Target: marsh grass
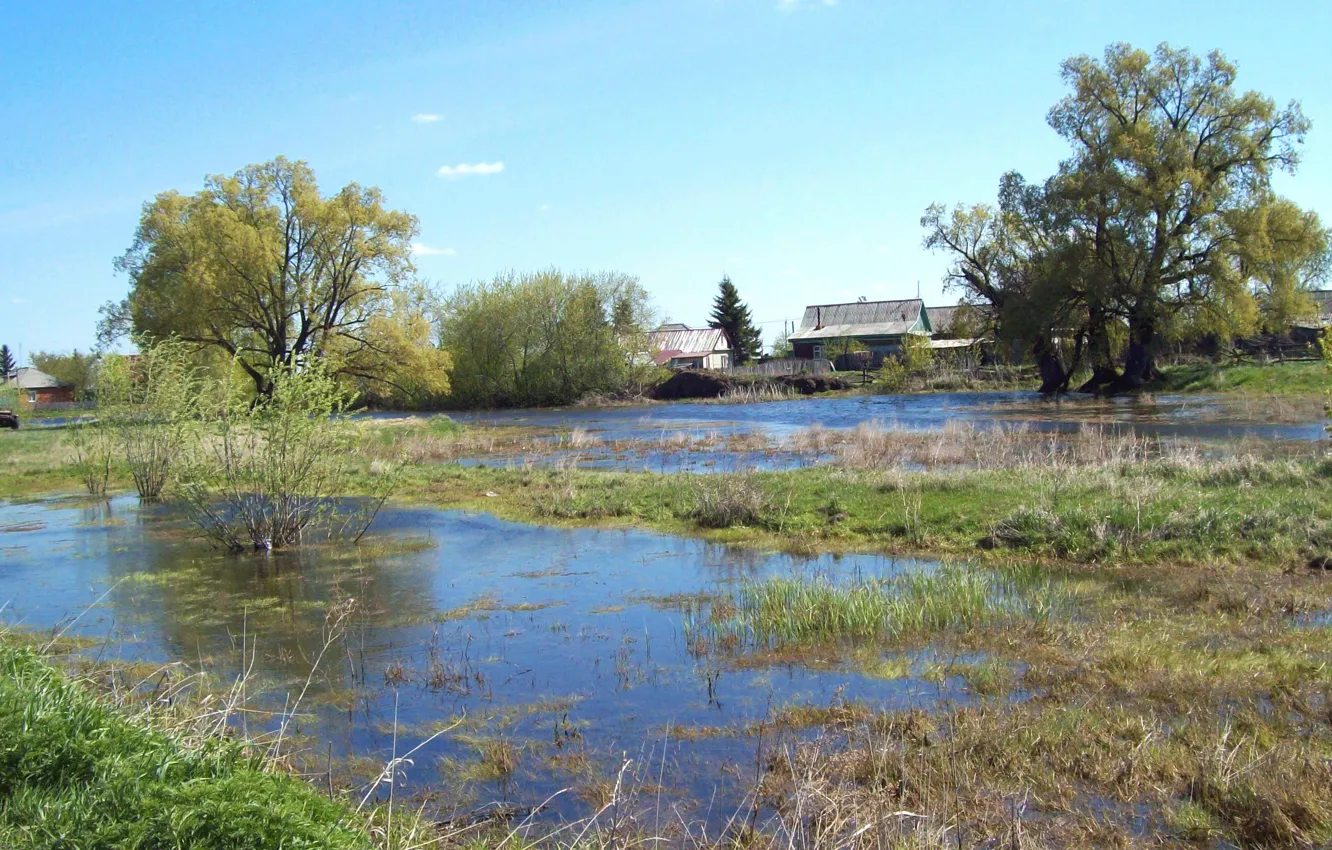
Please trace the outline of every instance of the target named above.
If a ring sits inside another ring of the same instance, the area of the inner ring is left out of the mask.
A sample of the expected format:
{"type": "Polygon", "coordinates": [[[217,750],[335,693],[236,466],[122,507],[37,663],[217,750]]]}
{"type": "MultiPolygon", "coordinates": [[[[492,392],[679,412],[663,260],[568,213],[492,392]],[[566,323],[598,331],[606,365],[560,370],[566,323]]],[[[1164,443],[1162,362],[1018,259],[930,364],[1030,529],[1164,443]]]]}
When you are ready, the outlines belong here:
{"type": "Polygon", "coordinates": [[[687,518],[701,528],[720,529],[742,526],[758,528],[769,527],[775,523],[777,510],[776,503],[769,495],[761,479],[748,473],[694,477],[691,489],[692,502],[686,514],[687,518]]]}
{"type": "Polygon", "coordinates": [[[705,619],[698,613],[685,625],[692,634],[705,635],[712,645],[769,648],[798,644],[842,644],[928,638],[949,632],[980,629],[1015,622],[1036,630],[1046,626],[1066,600],[1057,582],[1029,573],[983,570],[960,565],[947,565],[934,572],[912,572],[888,581],[864,580],[837,582],[822,578],[775,578],[745,582],[731,595],[711,605],[705,619]]]}

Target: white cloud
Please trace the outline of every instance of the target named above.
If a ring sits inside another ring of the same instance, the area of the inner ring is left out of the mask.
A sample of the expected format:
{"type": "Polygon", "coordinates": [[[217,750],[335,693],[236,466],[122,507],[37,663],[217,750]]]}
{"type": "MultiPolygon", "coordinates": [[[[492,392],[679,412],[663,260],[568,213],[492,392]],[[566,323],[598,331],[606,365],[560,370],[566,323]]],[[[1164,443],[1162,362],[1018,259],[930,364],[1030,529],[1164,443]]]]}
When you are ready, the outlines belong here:
{"type": "Polygon", "coordinates": [[[463,163],[453,166],[443,166],[437,171],[438,176],[447,179],[456,179],[469,176],[483,176],[500,173],[504,170],[504,163],[499,161],[492,163],[477,163],[471,164],[463,163]]]}
{"type": "Polygon", "coordinates": [[[418,256],[452,256],[456,255],[456,251],[452,247],[440,248],[431,247],[419,242],[412,244],[412,253],[418,256]]]}
{"type": "Polygon", "coordinates": [[[414,122],[420,124],[434,123],[440,121],[442,117],[438,114],[428,113],[417,113],[410,119],[414,122]]]}
{"type": "Polygon", "coordinates": [[[815,6],[822,6],[829,7],[837,5],[838,0],[778,0],[777,8],[781,11],[786,12],[793,12],[801,8],[807,8],[815,6]]]}
{"type": "Polygon", "coordinates": [[[551,204],[547,203],[543,203],[538,207],[538,211],[543,213],[550,212],[552,208],[551,204]]]}
{"type": "Polygon", "coordinates": [[[22,298],[16,297],[10,299],[10,303],[15,305],[19,305],[25,303],[25,300],[22,298]]]}
{"type": "Polygon", "coordinates": [[[792,277],[797,277],[801,274],[799,270],[792,268],[788,268],[782,272],[783,276],[792,277]]]}

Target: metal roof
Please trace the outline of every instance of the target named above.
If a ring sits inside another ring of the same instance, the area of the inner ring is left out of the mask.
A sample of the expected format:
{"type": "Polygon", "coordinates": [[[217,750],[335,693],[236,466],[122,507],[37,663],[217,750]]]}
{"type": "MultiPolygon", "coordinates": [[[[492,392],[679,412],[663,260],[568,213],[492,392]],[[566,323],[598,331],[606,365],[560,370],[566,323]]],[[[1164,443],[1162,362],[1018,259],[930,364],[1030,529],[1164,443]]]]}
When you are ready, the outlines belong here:
{"type": "MultiPolygon", "coordinates": [[[[791,341],[847,337],[897,336],[910,332],[921,318],[924,306],[920,298],[903,300],[868,301],[807,306],[799,329],[788,337],[791,341]]],[[[926,331],[930,329],[929,316],[925,315],[926,331]]]]}
{"type": "Polygon", "coordinates": [[[717,328],[693,329],[676,325],[669,325],[648,334],[649,345],[657,352],[657,363],[663,363],[674,357],[700,357],[717,352],[728,352],[732,349],[724,330],[717,328]]]}
{"type": "Polygon", "coordinates": [[[944,334],[949,333],[960,305],[948,305],[950,306],[932,307],[925,308],[932,329],[935,334],[944,334]]]}
{"type": "Polygon", "coordinates": [[[59,388],[69,386],[54,377],[33,367],[24,367],[16,370],[4,385],[11,386],[21,389],[40,389],[59,388]]]}

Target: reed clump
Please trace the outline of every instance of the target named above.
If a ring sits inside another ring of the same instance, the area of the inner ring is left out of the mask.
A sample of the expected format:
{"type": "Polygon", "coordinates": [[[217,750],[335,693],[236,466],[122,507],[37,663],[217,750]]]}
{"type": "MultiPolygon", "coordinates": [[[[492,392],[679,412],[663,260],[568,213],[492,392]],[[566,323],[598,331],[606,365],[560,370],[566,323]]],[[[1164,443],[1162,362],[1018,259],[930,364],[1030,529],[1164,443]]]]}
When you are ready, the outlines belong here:
{"type": "Polygon", "coordinates": [[[695,476],[691,488],[692,502],[685,516],[700,527],[710,529],[724,529],[739,526],[762,528],[771,524],[776,512],[776,503],[768,494],[760,478],[751,473],[726,474],[695,476]]]}
{"type": "Polygon", "coordinates": [[[793,645],[922,639],[948,632],[986,628],[1003,623],[1020,622],[1031,629],[1046,625],[1065,599],[1058,584],[1031,571],[1015,572],[981,570],[961,565],[947,565],[934,572],[913,572],[887,581],[867,580],[837,582],[824,578],[774,578],[743,583],[734,593],[713,604],[706,620],[694,619],[693,631],[706,636],[713,646],[732,644],[747,649],[793,645]]]}

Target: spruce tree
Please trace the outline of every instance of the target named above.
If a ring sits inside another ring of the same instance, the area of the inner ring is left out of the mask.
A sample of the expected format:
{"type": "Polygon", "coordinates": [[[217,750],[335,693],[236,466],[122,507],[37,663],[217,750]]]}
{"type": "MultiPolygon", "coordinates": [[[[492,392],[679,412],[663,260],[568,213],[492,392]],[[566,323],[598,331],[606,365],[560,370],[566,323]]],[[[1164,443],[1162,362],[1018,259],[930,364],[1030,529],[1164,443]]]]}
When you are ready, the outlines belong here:
{"type": "Polygon", "coordinates": [[[713,328],[725,329],[733,347],[733,361],[735,365],[742,365],[760,355],[762,350],[761,335],[758,329],[754,326],[749,309],[740,299],[737,289],[728,276],[724,276],[719,285],[719,294],[714,300],[713,310],[709,324],[713,328]]]}
{"type": "Polygon", "coordinates": [[[16,364],[11,349],[6,345],[0,345],[0,382],[8,379],[16,370],[16,364]]]}

